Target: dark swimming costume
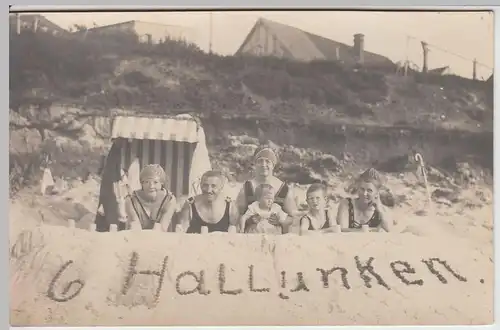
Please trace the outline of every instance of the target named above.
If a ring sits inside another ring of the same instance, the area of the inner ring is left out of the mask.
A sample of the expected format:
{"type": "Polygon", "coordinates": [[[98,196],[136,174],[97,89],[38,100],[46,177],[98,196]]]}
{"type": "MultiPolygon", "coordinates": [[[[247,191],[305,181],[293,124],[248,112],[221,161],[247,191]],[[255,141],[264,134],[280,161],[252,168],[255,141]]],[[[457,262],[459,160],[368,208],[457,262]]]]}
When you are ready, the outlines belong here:
{"type": "Polygon", "coordinates": [[[230,221],[229,208],[230,210],[230,201],[226,201],[226,205],[225,212],[223,216],[219,222],[215,223],[208,223],[203,220],[199,214],[196,208],[193,197],[190,200],[192,211],[192,216],[189,227],[186,233],[201,233],[201,227],[205,225],[208,229],[208,232],[228,232],[230,221]]]}
{"type": "MultiPolygon", "coordinates": [[[[354,214],[354,207],[353,202],[351,198],[347,198],[349,207],[349,228],[354,229],[361,229],[363,225],[355,221],[354,214]]],[[[374,228],[378,227],[381,223],[381,219],[378,211],[376,209],[368,222],[366,223],[370,228],[374,228]]]]}
{"type": "Polygon", "coordinates": [[[135,191],[130,196],[133,208],[138,217],[141,224],[142,228],[146,230],[154,228],[154,224],[158,222],[160,218],[164,205],[166,201],[172,199],[172,194],[168,190],[158,209],[157,213],[155,217],[150,216],[146,210],[138,196],[135,191]]]}
{"type": "MultiPolygon", "coordinates": [[[[326,220],[322,227],[319,229],[325,229],[330,228],[330,224],[328,212],[329,211],[325,210],[325,218],[326,220]]],[[[300,222],[302,223],[303,220],[306,219],[309,221],[309,226],[308,230],[315,230],[313,226],[312,225],[311,219],[308,215],[304,215],[301,219],[300,222]]]]}

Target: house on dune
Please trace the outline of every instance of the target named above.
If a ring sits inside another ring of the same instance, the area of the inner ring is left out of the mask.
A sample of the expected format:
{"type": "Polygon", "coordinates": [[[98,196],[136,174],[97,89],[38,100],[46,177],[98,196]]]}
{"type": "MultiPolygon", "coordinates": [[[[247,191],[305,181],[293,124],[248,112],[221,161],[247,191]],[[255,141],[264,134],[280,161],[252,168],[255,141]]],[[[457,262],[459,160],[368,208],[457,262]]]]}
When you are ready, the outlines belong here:
{"type": "Polygon", "coordinates": [[[90,33],[100,35],[111,35],[122,32],[132,33],[138,36],[140,42],[155,44],[168,39],[193,43],[195,42],[195,34],[193,30],[184,26],[170,25],[150,22],[146,22],[135,20],[108,25],[95,27],[88,29],[87,33],[90,33]]]}
{"type": "Polygon", "coordinates": [[[273,56],[301,61],[326,60],[339,61],[348,64],[363,64],[392,67],[396,65],[389,58],[365,50],[365,46],[364,35],[359,33],[354,35],[354,40],[352,46],[304,31],[298,28],[287,25],[262,18],[260,17],[235,54],[236,55],[273,56]]]}

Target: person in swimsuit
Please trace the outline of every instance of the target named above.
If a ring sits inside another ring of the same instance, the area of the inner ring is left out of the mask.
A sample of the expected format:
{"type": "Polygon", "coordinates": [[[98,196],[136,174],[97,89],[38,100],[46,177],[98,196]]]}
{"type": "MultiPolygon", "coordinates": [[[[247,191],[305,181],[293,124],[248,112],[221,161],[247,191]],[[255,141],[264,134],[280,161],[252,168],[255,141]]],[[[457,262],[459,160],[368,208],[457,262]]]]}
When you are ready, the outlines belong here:
{"type": "Polygon", "coordinates": [[[153,229],[156,223],[161,224],[162,231],[167,231],[176,208],[176,199],[174,195],[165,188],[167,180],[166,174],[161,166],[157,164],[151,164],[144,167],[139,176],[142,188],[134,191],[125,199],[125,212],[127,216],[127,228],[138,230],[142,229],[146,230],[153,229]]]}
{"type": "Polygon", "coordinates": [[[311,185],[306,192],[306,201],[308,205],[308,212],[300,218],[300,235],[305,235],[313,233],[324,233],[333,232],[333,228],[337,224],[332,210],[327,207],[327,198],[326,194],[327,192],[326,187],[322,184],[316,183],[311,185]]]}
{"type": "Polygon", "coordinates": [[[221,193],[224,186],[224,175],[218,171],[207,171],[201,178],[200,182],[201,194],[188,199],[182,208],[179,216],[181,229],[187,233],[201,233],[201,227],[207,227],[208,232],[228,232],[231,225],[236,227],[239,215],[233,202],[229,198],[225,198],[221,193]]]}
{"type": "Polygon", "coordinates": [[[285,221],[288,216],[277,203],[274,202],[274,194],[275,196],[274,188],[268,184],[263,184],[256,187],[255,194],[258,200],[250,204],[245,214],[240,219],[240,233],[242,228],[244,228],[247,219],[254,217],[258,219],[257,222],[250,225],[245,233],[254,233],[278,235],[282,235],[282,227],[278,225],[275,225],[270,222],[271,219],[280,223],[285,221]]]}
{"type": "Polygon", "coordinates": [[[337,218],[337,222],[341,227],[345,231],[361,229],[363,225],[367,225],[372,230],[382,229],[389,232],[391,223],[388,210],[381,202],[379,192],[381,184],[378,173],[375,170],[371,169],[363,174],[358,179],[355,186],[358,198],[346,198],[341,201],[338,208],[337,218]]]}
{"type": "MultiPolygon", "coordinates": [[[[277,219],[271,219],[270,223],[274,225],[280,225],[283,229],[283,233],[287,233],[293,222],[293,218],[298,214],[293,191],[285,182],[274,176],[273,171],[278,161],[278,157],[272,149],[268,147],[262,147],[257,149],[254,155],[255,174],[254,178],[245,182],[236,199],[236,203],[238,208],[239,214],[243,215],[251,204],[256,201],[255,192],[255,187],[264,184],[270,184],[274,189],[275,193],[274,200],[283,210],[288,216],[286,220],[281,222],[277,219]]],[[[259,216],[248,218],[243,228],[240,228],[240,232],[244,232],[248,230],[249,226],[259,221],[259,216]]]]}

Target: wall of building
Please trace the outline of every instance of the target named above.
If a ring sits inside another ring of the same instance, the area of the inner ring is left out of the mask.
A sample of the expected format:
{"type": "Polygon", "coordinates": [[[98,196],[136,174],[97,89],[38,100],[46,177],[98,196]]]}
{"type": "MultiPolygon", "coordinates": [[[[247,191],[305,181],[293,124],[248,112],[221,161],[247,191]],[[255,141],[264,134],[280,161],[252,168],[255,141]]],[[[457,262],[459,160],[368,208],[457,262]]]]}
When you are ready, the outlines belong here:
{"type": "Polygon", "coordinates": [[[291,56],[285,48],[281,44],[278,39],[273,36],[264,26],[259,24],[250,36],[250,37],[240,51],[240,53],[249,54],[260,56],[265,56],[265,55],[281,57],[286,57],[291,58],[291,56]]]}
{"type": "Polygon", "coordinates": [[[120,24],[112,25],[93,30],[93,32],[101,34],[112,34],[118,32],[131,32],[137,34],[141,42],[148,42],[148,36],[151,36],[152,43],[157,43],[161,40],[165,40],[167,37],[175,40],[185,40],[189,42],[194,42],[194,34],[192,30],[184,27],[144,22],[136,21],[128,22],[120,24]]]}
{"type": "Polygon", "coordinates": [[[157,43],[161,40],[165,40],[166,38],[170,38],[176,40],[184,40],[188,42],[194,42],[194,31],[190,29],[184,27],[171,25],[167,25],[144,22],[134,22],[134,27],[135,31],[138,35],[141,41],[147,42],[147,35],[151,35],[152,42],[157,43]]]}

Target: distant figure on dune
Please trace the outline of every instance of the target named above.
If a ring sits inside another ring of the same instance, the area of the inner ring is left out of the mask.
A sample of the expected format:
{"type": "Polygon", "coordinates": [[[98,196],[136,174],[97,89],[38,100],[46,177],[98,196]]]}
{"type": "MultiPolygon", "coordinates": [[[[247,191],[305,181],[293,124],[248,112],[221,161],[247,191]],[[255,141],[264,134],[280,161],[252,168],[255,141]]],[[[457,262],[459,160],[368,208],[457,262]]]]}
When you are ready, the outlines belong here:
{"type": "Polygon", "coordinates": [[[281,206],[274,202],[275,190],[270,184],[260,184],[255,190],[256,201],[249,205],[245,214],[240,219],[240,228],[244,228],[248,219],[252,218],[253,220],[248,227],[246,233],[256,233],[280,235],[284,232],[280,224],[285,222],[288,216],[282,209],[281,206]]]}
{"type": "Polygon", "coordinates": [[[341,201],[338,207],[337,219],[337,223],[341,226],[342,230],[351,230],[362,229],[362,225],[366,225],[371,229],[383,229],[388,232],[390,232],[392,221],[389,217],[389,210],[381,203],[380,199],[379,190],[381,186],[381,178],[379,173],[375,169],[370,169],[361,174],[356,181],[355,186],[358,197],[354,199],[352,198],[346,198],[341,201]]]}
{"type": "MultiPolygon", "coordinates": [[[[283,233],[287,233],[291,224],[293,223],[293,218],[297,213],[297,208],[293,194],[293,190],[286,183],[275,177],[273,171],[278,162],[278,158],[274,151],[268,147],[261,147],[256,150],[254,156],[255,174],[254,178],[245,182],[236,199],[236,203],[238,207],[239,214],[243,215],[251,204],[256,201],[255,194],[255,188],[262,184],[268,184],[272,186],[275,192],[274,198],[274,202],[278,204],[288,216],[285,221],[277,218],[270,219],[270,224],[282,227],[283,233]]],[[[244,224],[240,224],[243,228],[239,228],[239,232],[247,232],[252,224],[256,224],[260,218],[256,215],[248,218],[244,224]]]]}
{"type": "Polygon", "coordinates": [[[167,175],[161,166],[157,164],[151,164],[144,167],[140,173],[139,177],[141,185],[141,189],[135,191],[125,199],[125,209],[128,219],[128,224],[131,229],[153,229],[156,223],[160,223],[163,231],[167,231],[176,208],[176,199],[174,195],[166,189],[167,175]]]}
{"type": "Polygon", "coordinates": [[[334,211],[327,206],[327,191],[325,186],[319,183],[315,183],[310,186],[306,192],[306,200],[308,207],[307,213],[300,218],[300,235],[306,235],[312,233],[325,233],[332,232],[334,228],[337,224],[334,211]]]}
{"type": "Polygon", "coordinates": [[[207,171],[201,178],[200,182],[201,194],[188,199],[182,208],[179,215],[180,224],[183,231],[187,233],[201,233],[203,227],[207,227],[208,232],[228,232],[231,225],[236,227],[239,215],[236,207],[230,198],[225,198],[222,194],[225,181],[224,175],[218,171],[207,171]]]}

